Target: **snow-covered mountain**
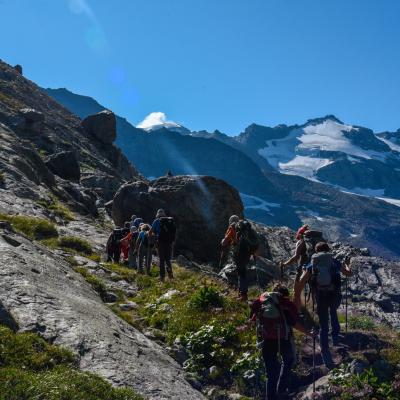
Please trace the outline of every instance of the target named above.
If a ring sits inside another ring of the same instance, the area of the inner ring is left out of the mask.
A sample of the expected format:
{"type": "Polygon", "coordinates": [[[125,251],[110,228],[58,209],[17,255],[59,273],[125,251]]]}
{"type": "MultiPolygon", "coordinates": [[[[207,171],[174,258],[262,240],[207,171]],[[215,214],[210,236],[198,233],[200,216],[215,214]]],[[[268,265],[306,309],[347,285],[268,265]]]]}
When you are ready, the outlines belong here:
{"type": "Polygon", "coordinates": [[[353,193],[372,196],[400,199],[400,133],[388,133],[377,135],[370,129],[345,124],[333,116],[318,119],[310,120],[305,124],[292,126],[280,125],[274,128],[257,125],[251,125],[240,135],[236,139],[266,159],[273,168],[281,173],[301,176],[308,179],[333,185],[353,193]]]}
{"type": "Polygon", "coordinates": [[[190,134],[191,131],[178,123],[173,121],[167,120],[166,114],[162,112],[153,112],[146,116],[144,120],[139,123],[136,127],[144,130],[148,132],[153,132],[162,129],[164,129],[182,134],[190,134]]]}

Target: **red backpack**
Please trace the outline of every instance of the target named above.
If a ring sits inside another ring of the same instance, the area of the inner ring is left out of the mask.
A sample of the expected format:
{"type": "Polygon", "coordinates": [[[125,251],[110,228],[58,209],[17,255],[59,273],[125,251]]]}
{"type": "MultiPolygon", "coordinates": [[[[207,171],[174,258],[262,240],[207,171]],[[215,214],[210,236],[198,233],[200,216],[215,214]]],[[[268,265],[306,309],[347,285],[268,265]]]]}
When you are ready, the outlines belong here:
{"type": "Polygon", "coordinates": [[[253,306],[254,312],[254,316],[257,320],[258,336],[263,340],[269,340],[288,339],[291,332],[291,330],[283,310],[283,299],[281,293],[272,292],[262,294],[255,302],[253,306]]]}

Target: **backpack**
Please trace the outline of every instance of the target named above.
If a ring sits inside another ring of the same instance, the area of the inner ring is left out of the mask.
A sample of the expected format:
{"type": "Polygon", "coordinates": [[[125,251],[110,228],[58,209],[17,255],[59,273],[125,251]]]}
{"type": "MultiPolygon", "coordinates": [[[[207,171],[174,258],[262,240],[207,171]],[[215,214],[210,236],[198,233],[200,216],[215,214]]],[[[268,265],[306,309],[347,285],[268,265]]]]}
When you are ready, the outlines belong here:
{"type": "Polygon", "coordinates": [[[326,241],[323,237],[323,236],[322,232],[314,230],[309,230],[304,233],[304,241],[306,246],[306,250],[307,260],[306,264],[310,263],[312,257],[315,253],[315,249],[316,245],[320,242],[326,242],[326,241]]]}
{"type": "Polygon", "coordinates": [[[242,220],[235,224],[235,228],[238,241],[236,248],[236,253],[241,254],[253,255],[258,249],[260,244],[260,240],[258,235],[252,226],[252,224],[246,220],[242,220]]]}
{"type": "Polygon", "coordinates": [[[171,217],[164,217],[160,218],[160,232],[158,238],[159,241],[162,242],[171,243],[175,241],[176,235],[176,225],[174,219],[171,217]]]}
{"type": "Polygon", "coordinates": [[[132,233],[130,241],[130,245],[133,249],[135,247],[136,243],[139,233],[138,231],[133,233],[132,233]]]}
{"type": "Polygon", "coordinates": [[[120,245],[120,241],[126,236],[124,230],[125,229],[117,228],[115,230],[114,228],[112,235],[112,239],[111,241],[113,246],[117,246],[120,245]]]}
{"type": "Polygon", "coordinates": [[[144,236],[142,243],[145,248],[148,249],[148,248],[153,249],[155,245],[155,238],[153,235],[151,236],[150,237],[148,232],[146,232],[145,231],[144,236]]]}
{"type": "Polygon", "coordinates": [[[262,302],[261,309],[257,315],[257,319],[260,339],[267,340],[288,339],[290,334],[290,328],[286,320],[285,314],[282,309],[281,300],[281,294],[273,292],[264,294],[258,299],[262,302]]]}
{"type": "Polygon", "coordinates": [[[335,263],[333,257],[330,253],[321,252],[313,255],[312,258],[312,276],[311,283],[312,287],[318,291],[333,291],[337,290],[338,285],[340,291],[340,276],[337,272],[335,267],[335,263]]]}

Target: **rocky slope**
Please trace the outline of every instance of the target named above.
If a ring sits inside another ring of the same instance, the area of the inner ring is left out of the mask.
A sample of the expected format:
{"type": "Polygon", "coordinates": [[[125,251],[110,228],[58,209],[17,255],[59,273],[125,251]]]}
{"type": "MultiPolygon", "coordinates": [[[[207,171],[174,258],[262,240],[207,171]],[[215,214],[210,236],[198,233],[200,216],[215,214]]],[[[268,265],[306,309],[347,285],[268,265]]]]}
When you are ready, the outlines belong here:
{"type": "MultiPolygon", "coordinates": [[[[115,116],[110,112],[98,114],[82,121],[45,94],[32,82],[26,79],[16,70],[0,61],[0,209],[1,219],[11,219],[10,215],[18,215],[19,229],[30,234],[29,237],[14,232],[7,223],[1,223],[0,234],[1,283],[0,288],[0,320],[16,329],[36,332],[55,343],[64,345],[74,350],[79,357],[82,370],[97,372],[115,385],[133,387],[150,399],[204,398],[186,380],[182,368],[159,347],[115,315],[103,301],[74,269],[70,253],[57,249],[57,235],[78,244],[84,237],[94,250],[103,252],[110,224],[104,210],[104,203],[111,199],[120,186],[129,181],[143,179],[113,143],[115,136],[115,116]],[[32,242],[32,238],[38,239],[53,238],[53,242],[32,242]],[[52,220],[55,225],[31,217],[39,217],[47,221],[52,220]]],[[[109,290],[122,290],[121,285],[114,284],[109,290]]],[[[105,300],[111,301],[117,296],[113,294],[105,300]]]]}
{"type": "MultiPolygon", "coordinates": [[[[362,128],[345,126],[333,116],[321,119],[313,120],[302,126],[279,126],[271,128],[253,124],[237,137],[229,137],[219,132],[175,132],[174,124],[149,127],[144,130],[135,128],[122,118],[117,117],[117,143],[145,176],[152,177],[163,176],[169,169],[175,174],[210,175],[223,179],[237,188],[241,194],[247,217],[269,225],[288,226],[294,229],[304,222],[326,230],[326,234],[332,241],[343,240],[360,247],[369,247],[377,254],[398,259],[400,255],[400,245],[393,239],[398,233],[400,225],[400,209],[381,200],[348,194],[330,184],[342,186],[350,190],[355,182],[361,186],[377,189],[371,182],[371,178],[379,185],[385,185],[394,197],[397,189],[396,152],[370,131],[362,128]],[[295,165],[293,160],[304,161],[305,174],[298,170],[281,170],[279,165],[295,165]],[[331,147],[336,140],[341,147],[335,150],[331,147]],[[313,180],[287,174],[288,172],[302,175],[313,180]],[[316,164],[316,160],[328,160],[324,165],[316,164]],[[317,179],[329,183],[329,185],[313,181],[317,179]],[[321,142],[326,139],[327,143],[323,150],[321,142]]],[[[105,108],[91,98],[74,94],[64,89],[45,89],[48,93],[82,118],[94,111],[100,111],[105,108]]]]}

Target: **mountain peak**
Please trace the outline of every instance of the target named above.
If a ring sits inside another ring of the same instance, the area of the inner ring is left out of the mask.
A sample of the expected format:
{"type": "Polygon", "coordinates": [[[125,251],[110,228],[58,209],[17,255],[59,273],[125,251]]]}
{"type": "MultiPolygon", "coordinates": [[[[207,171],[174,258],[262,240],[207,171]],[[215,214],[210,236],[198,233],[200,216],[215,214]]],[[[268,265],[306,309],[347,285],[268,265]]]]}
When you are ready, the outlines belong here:
{"type": "Polygon", "coordinates": [[[190,134],[190,130],[177,123],[174,121],[168,120],[166,114],[162,112],[152,112],[144,118],[145,119],[135,126],[148,132],[158,130],[164,128],[171,131],[175,131],[184,134],[190,134]]]}
{"type": "Polygon", "coordinates": [[[308,119],[305,125],[314,124],[318,124],[322,123],[326,121],[333,121],[340,124],[345,124],[340,120],[335,116],[336,115],[330,114],[323,117],[314,118],[312,119],[308,119]]]}

